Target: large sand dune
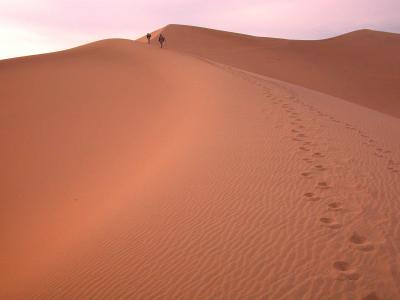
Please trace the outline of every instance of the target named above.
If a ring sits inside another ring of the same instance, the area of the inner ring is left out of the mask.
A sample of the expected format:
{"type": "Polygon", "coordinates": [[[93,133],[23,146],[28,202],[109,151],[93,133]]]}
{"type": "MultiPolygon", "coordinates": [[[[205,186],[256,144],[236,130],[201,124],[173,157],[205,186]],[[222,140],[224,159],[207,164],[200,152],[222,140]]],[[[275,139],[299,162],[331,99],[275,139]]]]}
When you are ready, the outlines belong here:
{"type": "Polygon", "coordinates": [[[296,84],[342,98],[395,116],[400,118],[400,35],[369,30],[361,30],[326,40],[308,41],[278,39],[257,37],[190,26],[174,25],[170,25],[155,32],[163,32],[167,38],[167,47],[217,61],[229,65],[267,76],[296,84]]]}
{"type": "MultiPolygon", "coordinates": [[[[1,175],[0,230],[1,244],[0,299],[396,299],[400,298],[400,227],[398,221],[400,210],[400,119],[365,107],[375,103],[372,97],[360,105],[313,90],[251,72],[244,55],[243,68],[235,68],[238,56],[229,54],[230,41],[226,40],[227,58],[232,57],[232,63],[208,54],[202,59],[177,51],[162,50],[142,43],[125,40],[106,40],[57,53],[0,61],[1,137],[1,175]]],[[[235,34],[234,41],[244,45],[253,38],[235,34]]],[[[381,95],[391,95],[396,92],[392,85],[381,95]]],[[[223,46],[217,37],[219,45],[215,55],[221,55],[223,46]]],[[[325,77],[326,81],[340,80],[333,75],[325,77]]],[[[166,47],[174,48],[172,34],[166,47]]],[[[211,31],[202,45],[214,38],[211,31]]],[[[396,115],[394,101],[386,97],[396,115]]],[[[306,74],[297,69],[298,79],[306,74]]],[[[352,34],[338,39],[351,40],[352,34]]]]}

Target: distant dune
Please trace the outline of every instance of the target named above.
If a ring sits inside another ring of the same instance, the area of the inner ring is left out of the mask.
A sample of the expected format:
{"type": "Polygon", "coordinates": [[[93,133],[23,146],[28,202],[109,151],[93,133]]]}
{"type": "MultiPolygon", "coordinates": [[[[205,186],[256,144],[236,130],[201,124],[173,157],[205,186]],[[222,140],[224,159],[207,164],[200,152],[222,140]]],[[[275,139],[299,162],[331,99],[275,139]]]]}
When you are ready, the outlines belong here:
{"type": "Polygon", "coordinates": [[[400,118],[400,35],[396,34],[369,30],[361,30],[326,40],[304,41],[256,37],[233,33],[197,27],[177,25],[169,25],[159,31],[164,33],[168,41],[168,48],[193,54],[232,66],[316,90],[395,116],[400,118]]]}
{"type": "Polygon", "coordinates": [[[400,167],[400,119],[378,111],[398,116],[399,89],[394,83],[398,74],[397,35],[363,31],[324,41],[291,41],[268,39],[181,26],[167,26],[164,30],[167,40],[166,50],[140,42],[118,39],[104,40],[61,52],[0,61],[0,122],[1,134],[0,157],[1,175],[0,196],[0,299],[369,299],[400,299],[399,223],[400,167]]]}

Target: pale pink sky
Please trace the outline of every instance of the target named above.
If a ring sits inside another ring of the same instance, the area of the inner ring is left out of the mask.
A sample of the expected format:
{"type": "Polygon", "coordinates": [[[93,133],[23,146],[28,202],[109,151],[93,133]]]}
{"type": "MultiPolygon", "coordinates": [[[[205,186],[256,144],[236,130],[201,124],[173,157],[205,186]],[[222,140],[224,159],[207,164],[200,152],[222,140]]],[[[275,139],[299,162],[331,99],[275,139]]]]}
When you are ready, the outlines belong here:
{"type": "Polygon", "coordinates": [[[231,0],[216,1],[198,0],[172,0],[168,1],[154,0],[135,1],[131,0],[0,0],[0,59],[11,57],[52,51],[71,47],[103,38],[120,37],[135,38],[170,23],[187,24],[263,36],[302,39],[315,39],[333,36],[358,29],[366,28],[400,33],[400,0],[249,0],[245,1],[231,0]]]}

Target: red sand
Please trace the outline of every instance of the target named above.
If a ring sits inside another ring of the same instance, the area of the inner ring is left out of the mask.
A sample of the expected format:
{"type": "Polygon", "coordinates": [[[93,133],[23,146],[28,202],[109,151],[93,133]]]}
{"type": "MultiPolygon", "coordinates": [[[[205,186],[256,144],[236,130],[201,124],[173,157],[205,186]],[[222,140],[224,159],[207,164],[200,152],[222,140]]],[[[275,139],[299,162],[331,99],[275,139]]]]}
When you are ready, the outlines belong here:
{"type": "MultiPolygon", "coordinates": [[[[0,299],[396,299],[400,297],[399,225],[400,165],[400,120],[369,108],[379,102],[360,86],[359,80],[365,80],[365,88],[370,89],[367,74],[350,85],[353,96],[368,95],[362,106],[350,102],[359,102],[361,98],[339,98],[251,72],[261,56],[269,58],[262,47],[253,54],[246,53],[239,67],[238,49],[247,47],[252,37],[200,30],[203,35],[203,60],[194,57],[177,43],[175,52],[173,32],[165,31],[168,49],[162,50],[141,43],[124,40],[106,40],[57,53],[0,61],[0,85],[2,142],[1,148],[1,246],[0,299]],[[226,35],[225,56],[221,56],[223,45],[208,44],[214,35],[226,35]],[[236,48],[231,47],[229,36],[235,37],[236,48]]],[[[322,87],[333,88],[333,96],[345,91],[336,61],[343,60],[333,46],[314,70],[302,70],[299,57],[291,74],[285,80],[327,92],[322,87]],[[325,79],[318,77],[328,62],[338,68],[325,79]]],[[[375,74],[379,86],[383,86],[382,78],[389,78],[387,88],[380,90],[393,115],[400,115],[394,99],[398,90],[391,85],[396,69],[392,72],[375,74]]],[[[332,44],[357,42],[359,32],[330,40],[332,44]]],[[[374,71],[389,69],[375,61],[373,65],[364,67],[374,71]]],[[[283,60],[281,74],[288,71],[289,62],[283,60]]],[[[381,55],[383,62],[390,59],[382,46],[381,55]]],[[[199,30],[172,26],[169,30],[199,30]]],[[[377,37],[386,39],[386,33],[372,33],[377,37]]],[[[312,55],[304,48],[301,56],[312,55]]],[[[267,70],[266,65],[260,62],[260,70],[267,70]]]]}

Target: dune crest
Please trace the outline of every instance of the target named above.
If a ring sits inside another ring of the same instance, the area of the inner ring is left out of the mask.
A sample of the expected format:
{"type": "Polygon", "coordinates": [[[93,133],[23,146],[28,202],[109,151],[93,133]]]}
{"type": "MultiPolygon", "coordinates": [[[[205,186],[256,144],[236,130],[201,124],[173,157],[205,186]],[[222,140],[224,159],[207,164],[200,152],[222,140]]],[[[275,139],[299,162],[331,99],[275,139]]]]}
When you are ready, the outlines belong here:
{"type": "Polygon", "coordinates": [[[258,37],[191,26],[179,25],[169,25],[159,30],[164,33],[168,41],[167,48],[210,59],[214,61],[305,87],[338,97],[400,118],[400,103],[399,99],[400,89],[400,45],[400,34],[381,32],[370,30],[360,30],[325,40],[292,40],[258,37]]]}

